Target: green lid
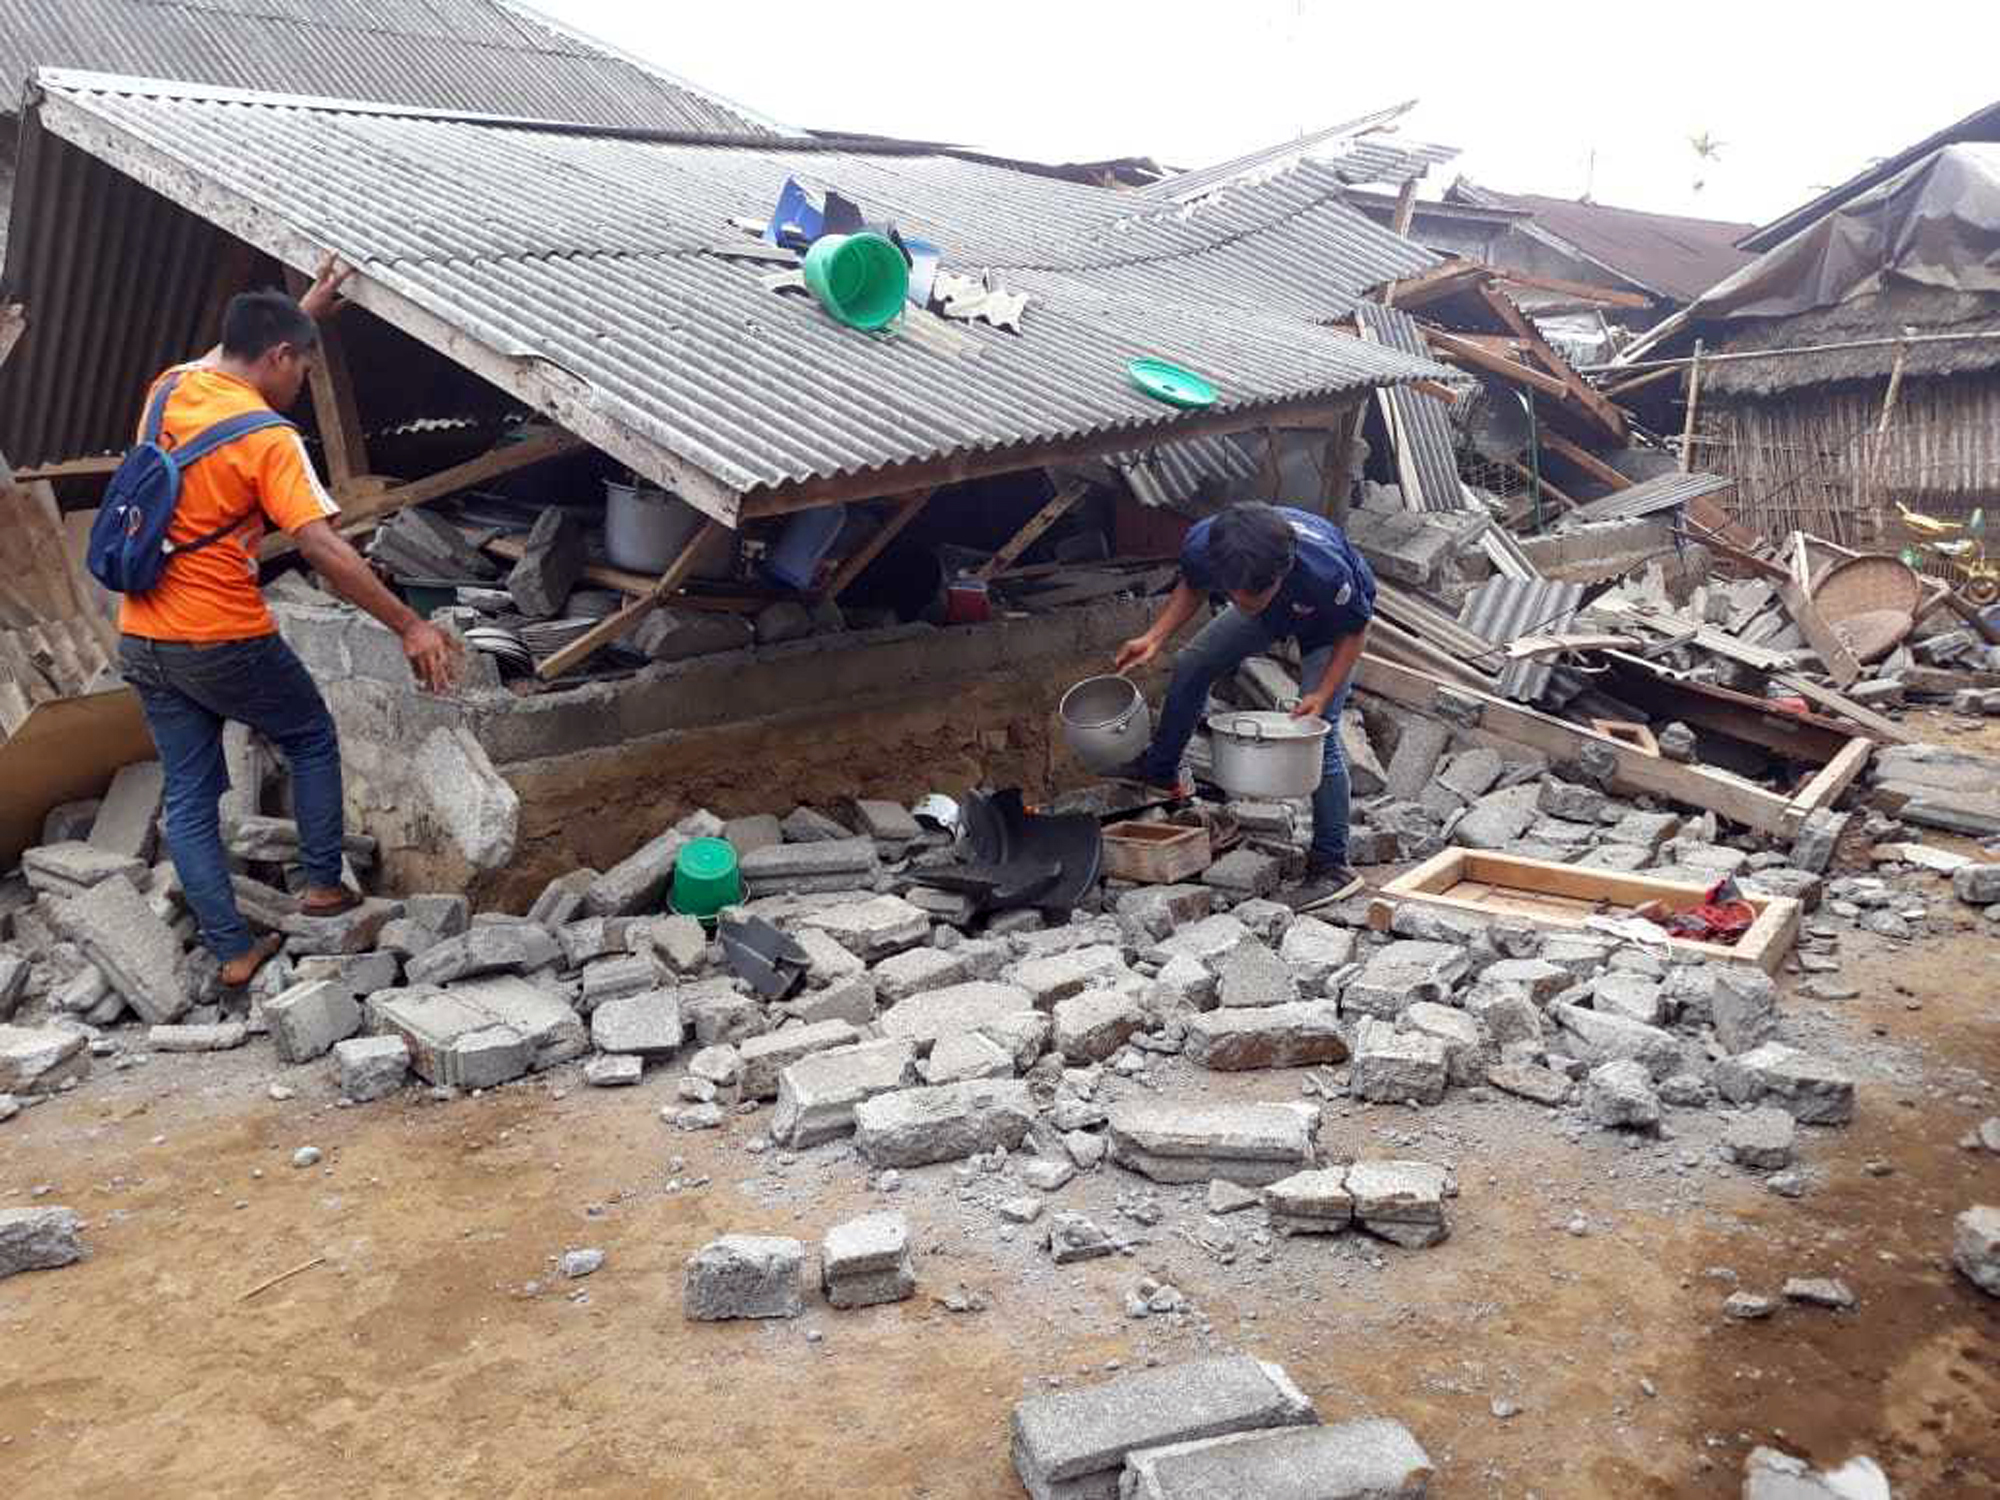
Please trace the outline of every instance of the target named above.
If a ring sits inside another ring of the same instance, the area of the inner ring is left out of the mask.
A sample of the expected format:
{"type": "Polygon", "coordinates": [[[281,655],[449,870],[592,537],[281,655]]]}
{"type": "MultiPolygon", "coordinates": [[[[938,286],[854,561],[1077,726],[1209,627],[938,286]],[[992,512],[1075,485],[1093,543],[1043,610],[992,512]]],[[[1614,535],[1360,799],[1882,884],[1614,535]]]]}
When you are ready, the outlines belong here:
{"type": "Polygon", "coordinates": [[[1127,364],[1128,374],[1138,389],[1154,398],[1178,407],[1199,408],[1214,405],[1217,399],[1215,388],[1200,375],[1164,360],[1138,357],[1127,364]]]}
{"type": "Polygon", "coordinates": [[[735,848],[724,839],[702,838],[691,841],[683,847],[677,858],[671,884],[670,908],[677,913],[709,921],[724,907],[735,904],[742,899],[743,889],[735,848]]]}

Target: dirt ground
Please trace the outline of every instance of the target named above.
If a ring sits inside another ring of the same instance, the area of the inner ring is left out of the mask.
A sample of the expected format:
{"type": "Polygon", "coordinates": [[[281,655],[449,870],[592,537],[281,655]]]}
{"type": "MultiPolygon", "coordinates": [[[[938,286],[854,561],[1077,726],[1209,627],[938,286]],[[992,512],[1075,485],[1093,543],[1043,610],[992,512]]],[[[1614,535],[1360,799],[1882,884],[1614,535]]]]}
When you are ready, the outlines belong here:
{"type": "MultiPolygon", "coordinates": [[[[697,1135],[665,1126],[673,1069],[622,1092],[585,1090],[573,1066],[480,1097],[337,1108],[324,1065],[277,1070],[266,1047],[112,1071],[0,1128],[0,1206],[64,1202],[87,1218],[88,1261],[0,1282],[0,1493],[10,1497],[483,1495],[1008,1497],[1021,1494],[1006,1453],[1009,1412],[1023,1392],[1104,1379],[1109,1369],[1238,1349],[1281,1362],[1329,1420],[1373,1412],[1405,1420],[1434,1457],[1439,1498],[1735,1496],[1747,1448],[1768,1442],[1831,1464],[1862,1452],[1884,1464],[1900,1498],[2000,1495],[2000,1307],[1949,1270],[1950,1219],[1972,1201],[2000,1202],[2000,1157],[1964,1149],[1959,1139],[2000,1108],[2000,937],[1925,876],[1932,934],[1906,947],[1850,932],[1839,946],[1855,1001],[1790,1000],[1787,1036],[1842,1059],[1862,1081],[1851,1126],[1801,1131],[1807,1193],[1787,1200],[1715,1156],[1720,1112],[1671,1110],[1668,1139],[1638,1143],[1579,1128],[1522,1100],[1465,1093],[1429,1111],[1328,1101],[1324,1147],[1447,1162],[1460,1184],[1445,1245],[1410,1253],[1354,1235],[1256,1243],[1257,1211],[1207,1222],[1200,1189],[1157,1189],[1107,1167],[1052,1195],[1138,1243],[1131,1253],[1060,1269],[992,1210],[1019,1182],[941,1165],[883,1194],[846,1146],[752,1154],[768,1109],[697,1135]],[[891,1205],[909,1213],[918,1250],[919,1296],[895,1307],[836,1313],[814,1298],[794,1321],[695,1325],[681,1317],[682,1264],[706,1240],[731,1230],[817,1237],[844,1216],[891,1205]],[[1731,1290],[1775,1292],[1788,1275],[1843,1277],[1859,1299],[1852,1313],[1793,1307],[1748,1325],[1721,1316],[1731,1290]],[[1189,1296],[1189,1315],[1128,1319],[1124,1294],[1149,1273],[1189,1296]],[[561,1281],[553,1259],[580,1245],[609,1253],[595,1277],[561,1281]],[[1214,1222],[1238,1242],[1228,1263],[1196,1240],[1214,1222]],[[1122,1214],[1138,1195],[1165,1210],[1155,1225],[1122,1214]],[[305,1143],[326,1153],[318,1168],[290,1166],[305,1143]],[[323,1256],[323,1262],[251,1297],[270,1278],[323,1256]],[[942,1300],[963,1290],[984,1307],[952,1312],[942,1300]]],[[[1159,1071],[1161,1089],[1267,1099],[1301,1098],[1303,1073],[1202,1075],[1176,1061],[1159,1071]]]]}

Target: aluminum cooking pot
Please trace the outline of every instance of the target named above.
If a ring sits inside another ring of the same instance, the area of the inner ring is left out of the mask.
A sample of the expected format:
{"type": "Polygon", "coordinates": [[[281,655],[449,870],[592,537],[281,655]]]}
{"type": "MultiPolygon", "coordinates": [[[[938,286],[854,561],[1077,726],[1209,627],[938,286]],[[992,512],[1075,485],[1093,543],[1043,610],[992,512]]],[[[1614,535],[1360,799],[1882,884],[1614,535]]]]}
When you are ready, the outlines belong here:
{"type": "Polygon", "coordinates": [[[1060,702],[1059,711],[1064,737],[1069,749],[1086,768],[1097,774],[1111,773],[1144,751],[1150,742],[1152,729],[1150,712],[1139,689],[1123,676],[1108,675],[1089,678],[1068,689],[1060,702]]]}
{"type": "Polygon", "coordinates": [[[1324,742],[1333,727],[1322,718],[1292,718],[1288,713],[1269,711],[1230,711],[1211,714],[1207,721],[1213,752],[1212,780],[1233,796],[1264,798],[1310,797],[1321,781],[1324,742]]]}

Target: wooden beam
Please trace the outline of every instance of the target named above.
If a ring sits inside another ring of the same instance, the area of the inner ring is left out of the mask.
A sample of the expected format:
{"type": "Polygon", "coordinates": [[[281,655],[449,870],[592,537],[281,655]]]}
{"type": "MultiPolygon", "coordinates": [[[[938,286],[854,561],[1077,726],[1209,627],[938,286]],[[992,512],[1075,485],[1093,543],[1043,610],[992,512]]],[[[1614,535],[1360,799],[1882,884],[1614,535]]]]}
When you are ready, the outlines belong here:
{"type": "Polygon", "coordinates": [[[366,531],[398,511],[448,496],[467,488],[546,461],[579,451],[585,446],[581,440],[566,432],[548,431],[514,443],[501,443],[483,454],[423,478],[397,486],[356,504],[353,513],[344,514],[339,528],[344,535],[366,531]]]}
{"type": "Polygon", "coordinates": [[[1695,341],[1692,360],[1688,367],[1688,382],[1680,457],[1680,468],[1682,472],[1690,471],[1698,409],[1703,342],[1699,338],[1695,341]]]}
{"type": "Polygon", "coordinates": [[[222,319],[229,301],[238,293],[245,290],[256,261],[256,248],[243,240],[225,235],[223,248],[214,265],[206,298],[197,316],[195,342],[198,347],[221,343],[222,319]]]}
{"type": "Polygon", "coordinates": [[[1562,382],[1572,399],[1621,443],[1629,436],[1624,413],[1592,386],[1550,346],[1535,327],[1508,298],[1491,287],[1480,288],[1482,298],[1494,312],[1526,345],[1529,351],[1548,371],[1562,382]]]}
{"type": "Polygon", "coordinates": [[[1772,834],[1787,833],[1784,815],[1789,800],[1754,785],[1698,767],[1650,755],[1629,744],[1491,695],[1460,686],[1363,652],[1354,681],[1364,690],[1434,713],[1440,689],[1475,701],[1480,707],[1479,732],[1501,740],[1538,749],[1559,763],[1574,764],[1585,745],[1596,745],[1616,762],[1614,786],[1630,791],[1646,792],[1709,810],[1745,826],[1772,834]]]}
{"type": "Polygon", "coordinates": [[[1822,687],[1809,679],[1791,672],[1771,672],[1770,682],[1867,731],[1871,737],[1881,742],[1903,745],[1918,743],[1917,739],[1893,722],[1837,692],[1822,687]]]}
{"type": "Polygon", "coordinates": [[[1558,378],[1500,355],[1467,338],[1427,327],[1424,332],[1434,349],[1452,362],[1480,369],[1562,400],[1569,400],[1569,388],[1558,378]]]}
{"type": "Polygon", "coordinates": [[[1600,287],[1587,283],[1528,273],[1494,266],[1491,270],[1494,278],[1504,283],[1568,296],[1580,301],[1607,306],[1646,310],[1653,305],[1652,299],[1640,293],[1626,292],[1600,287]]]}
{"type": "Polygon", "coordinates": [[[1593,478],[1609,486],[1615,491],[1632,487],[1633,481],[1586,449],[1551,429],[1543,428],[1537,435],[1545,447],[1577,466],[1593,478]]]}
{"type": "Polygon", "coordinates": [[[693,567],[704,545],[726,528],[710,517],[685,545],[682,552],[646,593],[600,621],[588,631],[541,662],[536,669],[536,676],[544,681],[551,680],[603,647],[627,634],[648,613],[679,587],[693,567]]]}
{"type": "Polygon", "coordinates": [[[104,455],[67,460],[34,468],[14,471],[16,480],[22,483],[80,477],[107,476],[116,470],[122,460],[121,455],[104,455]]]}
{"type": "Polygon", "coordinates": [[[1670,367],[1652,371],[1634,378],[1604,387],[1602,392],[1608,397],[1620,397],[1677,373],[1679,367],[1670,367]]]}
{"type": "MultiPolygon", "coordinates": [[[[1828,673],[1841,689],[1852,685],[1861,674],[1860,664],[1811,599],[1804,584],[1795,576],[1789,575],[1776,586],[1780,605],[1813,649],[1828,673]]],[[[1798,551],[1801,562],[1798,572],[1804,573],[1802,541],[1798,551]]]]}
{"type": "Polygon", "coordinates": [[[1454,259],[1417,275],[1387,284],[1383,300],[1387,304],[1408,310],[1456,293],[1472,283],[1492,275],[1491,268],[1475,263],[1454,259]]]}
{"type": "Polygon", "coordinates": [[[1795,820],[1795,827],[1802,825],[1811,813],[1831,807],[1866,766],[1874,747],[1870,740],[1858,737],[1853,739],[1824,766],[1789,803],[1787,811],[1795,820]]]}
{"type": "Polygon", "coordinates": [[[852,554],[842,561],[829,581],[819,592],[818,598],[834,600],[853,582],[910,523],[925,506],[936,491],[924,490],[904,500],[852,554]]]}
{"type": "Polygon", "coordinates": [[[1154,443],[1231,434],[1274,425],[1293,425],[1323,430],[1364,396],[1359,393],[1341,402],[1303,401],[1281,408],[1239,408],[1174,421],[1166,425],[1024,445],[1008,450],[965,452],[943,459],[857,474],[814,479],[746,494],[740,510],[744,520],[767,518],[836,503],[906,496],[915,492],[1003,474],[1094,459],[1154,443]]]}
{"type": "MultiPolygon", "coordinates": [[[[976,576],[985,581],[1009,566],[1038,538],[1077,503],[1087,491],[1087,486],[1081,483],[1073,483],[1059,487],[1055,495],[1017,530],[988,561],[977,570],[976,576]]],[[[1275,448],[1275,437],[1269,439],[1275,448]]]]}
{"type": "Polygon", "coordinates": [[[1407,237],[1413,220],[1417,197],[1418,178],[1410,176],[1400,186],[1390,225],[1391,230],[1395,235],[1407,237]]]}
{"type": "Polygon", "coordinates": [[[1502,460],[1503,466],[1533,483],[1566,508],[1577,509],[1580,503],[1550,481],[1545,476],[1515,460],[1502,460]]]}
{"type": "MultiPolygon", "coordinates": [[[[342,333],[337,323],[331,319],[319,325],[320,343],[319,357],[312,362],[309,378],[316,422],[324,454],[329,485],[338,491],[369,471],[365,443],[342,333]]],[[[302,297],[314,282],[302,271],[287,268],[287,283],[293,297],[302,297]]]]}

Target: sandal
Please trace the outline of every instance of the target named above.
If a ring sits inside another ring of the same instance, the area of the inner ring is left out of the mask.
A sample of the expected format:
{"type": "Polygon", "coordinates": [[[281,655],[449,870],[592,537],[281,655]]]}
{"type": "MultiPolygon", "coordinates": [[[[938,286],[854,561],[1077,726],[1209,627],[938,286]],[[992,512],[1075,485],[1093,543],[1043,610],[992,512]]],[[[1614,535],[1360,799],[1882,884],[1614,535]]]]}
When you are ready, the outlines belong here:
{"type": "Polygon", "coordinates": [[[333,900],[315,901],[302,897],[297,904],[299,913],[304,916],[317,918],[338,916],[352,910],[362,904],[365,897],[343,886],[333,900]]]}
{"type": "Polygon", "coordinates": [[[250,983],[268,960],[278,953],[284,940],[281,934],[267,933],[242,954],[223,963],[220,969],[220,982],[227,988],[238,989],[250,983]]]}

